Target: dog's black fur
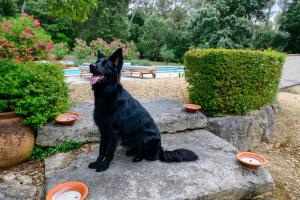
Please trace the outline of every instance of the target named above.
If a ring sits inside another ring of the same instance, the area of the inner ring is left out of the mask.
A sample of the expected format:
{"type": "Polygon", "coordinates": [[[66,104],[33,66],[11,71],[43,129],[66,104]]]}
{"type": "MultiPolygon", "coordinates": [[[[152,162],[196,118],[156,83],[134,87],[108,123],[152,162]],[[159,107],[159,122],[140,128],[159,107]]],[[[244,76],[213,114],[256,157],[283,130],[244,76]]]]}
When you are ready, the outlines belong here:
{"type": "Polygon", "coordinates": [[[150,115],[143,106],[126,91],[122,86],[120,82],[120,76],[123,63],[122,49],[117,49],[111,57],[107,58],[98,51],[98,61],[94,64],[90,64],[90,71],[94,77],[102,77],[92,84],[92,88],[94,92],[95,99],[94,120],[100,131],[101,137],[99,155],[96,161],[89,164],[89,168],[96,169],[97,172],[104,171],[108,168],[110,163],[113,158],[117,144],[118,138],[121,138],[121,144],[127,148],[126,156],[134,156],[133,162],[137,162],[144,159],[149,160],[158,160],[166,162],[173,162],[194,161],[198,159],[198,156],[192,151],[184,149],[179,149],[172,151],[164,151],[161,145],[161,141],[159,129],[150,115]]]}

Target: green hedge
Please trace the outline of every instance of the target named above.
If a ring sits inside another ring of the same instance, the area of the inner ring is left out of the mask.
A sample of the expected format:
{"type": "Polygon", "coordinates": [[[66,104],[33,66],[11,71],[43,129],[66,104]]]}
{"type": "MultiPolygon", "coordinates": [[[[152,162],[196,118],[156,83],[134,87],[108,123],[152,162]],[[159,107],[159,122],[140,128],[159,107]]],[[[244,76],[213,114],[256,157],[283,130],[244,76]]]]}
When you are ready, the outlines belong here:
{"type": "Polygon", "coordinates": [[[64,81],[63,69],[57,64],[39,64],[31,62],[24,63],[5,61],[0,61],[0,112],[14,111],[25,118],[24,123],[25,124],[35,129],[42,127],[49,119],[53,119],[57,115],[68,109],[68,88],[64,81]]]}
{"type": "Polygon", "coordinates": [[[254,109],[258,109],[264,105],[272,103],[278,91],[279,83],[283,65],[285,60],[285,55],[282,53],[271,51],[234,50],[224,49],[194,49],[185,53],[184,59],[185,59],[186,72],[185,73],[187,82],[189,83],[189,95],[190,101],[201,105],[204,111],[213,114],[242,114],[254,109]]]}
{"type": "Polygon", "coordinates": [[[131,65],[136,66],[151,66],[151,61],[144,59],[134,59],[132,60],[131,61],[131,65]]]}

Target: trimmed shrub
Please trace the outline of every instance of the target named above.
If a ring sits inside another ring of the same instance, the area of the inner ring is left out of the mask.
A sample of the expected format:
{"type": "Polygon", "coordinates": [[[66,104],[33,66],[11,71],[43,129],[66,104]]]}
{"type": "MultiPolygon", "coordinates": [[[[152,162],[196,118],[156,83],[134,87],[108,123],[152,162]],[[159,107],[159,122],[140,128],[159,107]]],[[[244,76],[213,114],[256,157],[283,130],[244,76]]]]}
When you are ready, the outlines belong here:
{"type": "Polygon", "coordinates": [[[151,61],[144,59],[133,59],[135,60],[131,60],[131,64],[135,66],[151,66],[151,61]]]}
{"type": "Polygon", "coordinates": [[[67,110],[68,106],[68,88],[64,81],[63,69],[57,64],[39,64],[32,62],[23,63],[6,61],[0,61],[0,112],[14,111],[18,114],[24,117],[24,124],[29,126],[35,129],[40,128],[50,119],[52,119],[57,115],[67,110]]]}
{"type": "Polygon", "coordinates": [[[46,33],[40,26],[40,22],[32,17],[25,14],[23,16],[14,18],[5,18],[0,21],[0,57],[7,59],[12,59],[20,61],[27,61],[40,60],[46,58],[47,52],[51,50],[54,45],[51,40],[51,36],[46,33]]]}
{"type": "Polygon", "coordinates": [[[272,51],[231,50],[227,49],[194,49],[185,53],[184,59],[186,68],[185,76],[189,86],[189,97],[191,102],[200,104],[205,111],[211,114],[242,114],[251,110],[258,109],[264,105],[272,103],[277,93],[283,65],[285,60],[285,54],[272,51]]]}

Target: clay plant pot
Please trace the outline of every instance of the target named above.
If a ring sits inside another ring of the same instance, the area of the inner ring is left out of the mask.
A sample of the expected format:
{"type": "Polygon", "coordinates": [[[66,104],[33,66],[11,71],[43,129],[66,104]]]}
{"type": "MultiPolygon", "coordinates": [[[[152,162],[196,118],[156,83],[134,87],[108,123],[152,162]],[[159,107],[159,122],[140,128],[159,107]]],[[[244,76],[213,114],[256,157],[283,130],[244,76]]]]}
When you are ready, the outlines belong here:
{"type": "Polygon", "coordinates": [[[183,106],[186,112],[196,112],[200,110],[201,108],[201,106],[196,104],[183,104],[183,106]]]}
{"type": "Polygon", "coordinates": [[[7,168],[18,165],[26,160],[31,154],[33,150],[35,143],[35,137],[34,133],[32,129],[22,124],[22,117],[18,116],[15,112],[5,112],[0,114],[0,168],[2,169],[7,168]]]}
{"type": "Polygon", "coordinates": [[[248,168],[253,169],[258,169],[258,168],[263,166],[267,164],[267,160],[261,155],[255,153],[249,152],[241,152],[237,154],[237,160],[243,165],[248,168]]]}
{"type": "Polygon", "coordinates": [[[84,183],[80,182],[65,182],[58,185],[53,188],[47,193],[46,200],[50,200],[67,199],[71,199],[86,200],[88,193],[88,188],[84,183]]]}
{"type": "Polygon", "coordinates": [[[70,125],[74,124],[75,121],[80,118],[80,114],[75,112],[69,112],[65,113],[58,115],[55,119],[57,123],[65,125],[70,125]]]}

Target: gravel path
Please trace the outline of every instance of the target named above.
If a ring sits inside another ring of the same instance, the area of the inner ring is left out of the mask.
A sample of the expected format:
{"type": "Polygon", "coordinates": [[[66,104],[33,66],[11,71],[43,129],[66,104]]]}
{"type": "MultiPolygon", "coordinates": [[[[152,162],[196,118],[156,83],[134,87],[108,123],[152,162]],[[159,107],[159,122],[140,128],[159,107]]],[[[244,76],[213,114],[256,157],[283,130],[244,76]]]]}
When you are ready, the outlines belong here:
{"type": "MultiPolygon", "coordinates": [[[[263,143],[254,151],[256,151],[266,156],[269,162],[267,166],[275,181],[276,187],[273,193],[266,195],[269,197],[274,198],[277,200],[300,200],[300,192],[299,188],[300,184],[300,93],[296,94],[285,92],[279,92],[278,99],[282,110],[276,114],[276,129],[273,138],[270,143],[263,143]]],[[[290,88],[291,91],[295,91],[295,88],[290,88]]],[[[265,195],[263,199],[267,198],[265,195]]]]}
{"type": "MultiPolygon", "coordinates": [[[[188,102],[188,97],[187,88],[188,84],[185,82],[184,78],[177,78],[172,78],[148,79],[139,80],[141,79],[133,80],[123,80],[122,83],[123,87],[129,91],[134,97],[140,99],[160,97],[166,97],[174,99],[182,100],[184,102],[188,102]]],[[[94,99],[93,92],[92,92],[90,84],[86,83],[82,84],[70,85],[71,91],[71,99],[74,101],[93,101],[94,99]]]]}

